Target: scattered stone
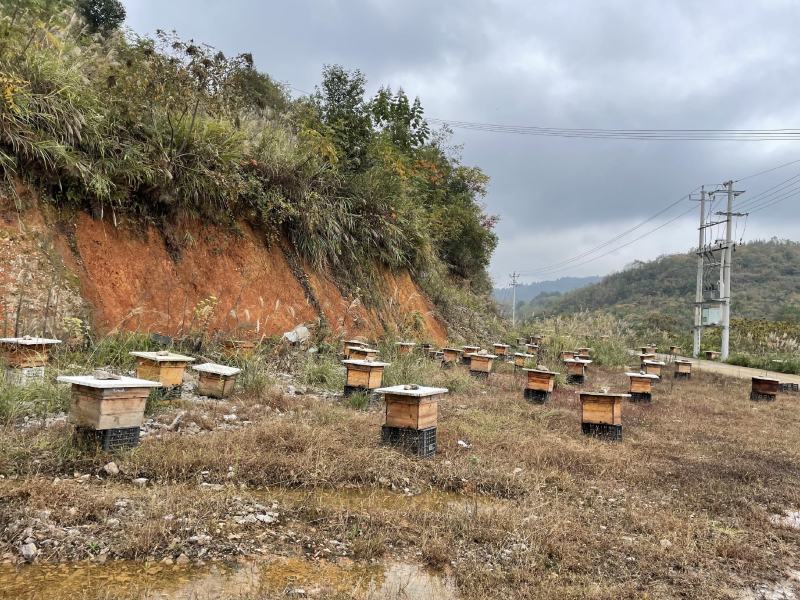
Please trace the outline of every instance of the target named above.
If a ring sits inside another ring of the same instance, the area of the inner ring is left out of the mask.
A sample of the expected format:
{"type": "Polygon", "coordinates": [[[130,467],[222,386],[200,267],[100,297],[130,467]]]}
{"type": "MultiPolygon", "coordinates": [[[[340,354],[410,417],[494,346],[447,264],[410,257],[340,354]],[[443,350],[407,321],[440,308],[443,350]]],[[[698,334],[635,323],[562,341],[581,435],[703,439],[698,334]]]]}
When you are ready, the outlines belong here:
{"type": "Polygon", "coordinates": [[[238,416],[234,414],[225,414],[227,415],[223,415],[223,420],[227,422],[230,422],[238,420],[238,416]]]}
{"type": "Polygon", "coordinates": [[[521,473],[522,473],[523,469],[519,467],[517,467],[512,471],[513,475],[517,475],[521,473]]]}
{"type": "Polygon", "coordinates": [[[132,484],[137,487],[145,487],[147,484],[148,480],[147,478],[141,477],[142,478],[137,478],[132,480],[132,484]]]}
{"type": "Polygon", "coordinates": [[[120,469],[116,463],[112,461],[104,465],[103,469],[107,475],[111,476],[115,476],[120,473],[120,469]]]}
{"type": "Polygon", "coordinates": [[[120,520],[116,518],[108,518],[105,522],[107,526],[114,528],[120,525],[120,520]]]}
{"type": "Polygon", "coordinates": [[[185,565],[190,563],[190,559],[184,554],[182,552],[175,561],[175,564],[180,565],[185,565]]]}
{"type": "Polygon", "coordinates": [[[209,543],[212,539],[211,535],[203,534],[200,534],[192,536],[187,540],[191,543],[203,546],[209,543]]]}
{"type": "Polygon", "coordinates": [[[672,547],[672,544],[670,540],[666,539],[661,539],[660,542],[660,546],[665,549],[672,547]]]}
{"type": "Polygon", "coordinates": [[[186,413],[186,411],[179,411],[173,420],[167,428],[168,430],[172,431],[176,431],[179,427],[182,420],[186,413]]]}
{"type": "Polygon", "coordinates": [[[472,445],[467,442],[463,440],[458,440],[458,446],[462,448],[468,449],[472,448],[472,445]]]}
{"type": "Polygon", "coordinates": [[[25,560],[29,562],[33,561],[36,557],[38,555],[39,551],[35,543],[32,542],[23,544],[20,548],[20,552],[25,560]]]}

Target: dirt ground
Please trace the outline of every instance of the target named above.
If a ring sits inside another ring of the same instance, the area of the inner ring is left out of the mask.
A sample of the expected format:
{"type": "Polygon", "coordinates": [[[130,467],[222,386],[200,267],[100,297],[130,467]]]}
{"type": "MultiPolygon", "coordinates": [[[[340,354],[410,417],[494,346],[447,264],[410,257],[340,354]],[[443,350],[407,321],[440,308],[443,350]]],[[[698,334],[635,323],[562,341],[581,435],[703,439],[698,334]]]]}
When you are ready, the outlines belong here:
{"type": "Polygon", "coordinates": [[[797,396],[782,395],[772,404],[748,400],[749,387],[740,380],[701,372],[688,382],[667,377],[656,386],[651,404],[624,402],[622,442],[593,439],[581,434],[578,390],[629,389],[622,370],[593,367],[583,387],[561,385],[544,406],[523,400],[521,379],[503,364],[487,382],[471,382],[465,373],[424,366],[425,382],[457,388],[440,404],[436,458],[423,460],[379,444],[382,404],[358,411],[339,396],[304,387],[286,378],[260,398],[240,395],[225,403],[186,397],[158,415],[139,449],[114,456],[80,454],[71,447],[69,426],[59,419],[8,427],[0,439],[0,597],[99,598],[273,598],[292,597],[379,598],[796,598],[800,592],[800,416],[797,396]],[[31,542],[37,554],[27,565],[20,549],[31,542]]]}

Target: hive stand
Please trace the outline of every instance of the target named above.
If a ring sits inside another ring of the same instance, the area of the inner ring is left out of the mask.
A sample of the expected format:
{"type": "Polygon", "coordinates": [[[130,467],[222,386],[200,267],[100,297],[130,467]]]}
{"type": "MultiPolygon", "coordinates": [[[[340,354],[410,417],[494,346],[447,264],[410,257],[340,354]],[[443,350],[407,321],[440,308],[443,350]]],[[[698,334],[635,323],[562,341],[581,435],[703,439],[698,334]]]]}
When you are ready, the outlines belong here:
{"type": "Polygon", "coordinates": [[[527,373],[526,384],[524,391],[524,398],[539,404],[543,404],[549,398],[555,387],[556,379],[559,373],[540,368],[534,369],[527,369],[522,369],[527,373]]]}
{"type": "Polygon", "coordinates": [[[462,357],[462,363],[469,366],[470,362],[470,355],[476,353],[480,351],[480,346],[463,346],[462,348],[463,352],[462,357]]]}
{"type": "Polygon", "coordinates": [[[148,380],[121,376],[109,378],[85,375],[83,376],[58,376],[57,381],[71,384],[71,402],[69,419],[76,426],[76,430],[82,437],[93,439],[106,451],[110,451],[132,447],[138,444],[140,429],[143,422],[147,399],[151,389],[161,387],[160,383],[148,380]]]}
{"type": "Polygon", "coordinates": [[[443,359],[442,366],[447,367],[457,364],[461,361],[463,352],[464,351],[458,348],[446,347],[442,349],[442,353],[443,359]]]}
{"type": "Polygon", "coordinates": [[[779,380],[765,377],[752,377],[752,384],[750,396],[750,400],[759,400],[772,401],[776,400],[780,385],[779,380]]]}
{"type": "Polygon", "coordinates": [[[630,379],[630,398],[632,402],[650,402],[652,398],[652,386],[660,377],[650,374],[638,372],[627,372],[625,373],[630,379]]]}
{"type": "Polygon", "coordinates": [[[487,379],[492,371],[493,364],[493,360],[498,357],[495,355],[477,352],[468,355],[469,359],[469,371],[471,375],[478,378],[487,379]]]}
{"type": "Polygon", "coordinates": [[[199,365],[194,365],[190,368],[198,372],[199,376],[197,390],[199,395],[220,399],[228,397],[235,387],[236,378],[242,369],[214,363],[204,363],[199,365]]]}
{"type": "Polygon", "coordinates": [[[382,362],[370,360],[363,360],[349,359],[342,361],[346,368],[346,381],[343,393],[344,397],[350,397],[353,393],[366,392],[380,388],[385,367],[391,364],[382,362]]]}
{"type": "Polygon", "coordinates": [[[663,368],[666,364],[662,361],[652,360],[643,360],[642,363],[643,369],[646,374],[656,375],[659,380],[661,376],[663,368]]]}
{"type": "Polygon", "coordinates": [[[376,359],[379,353],[379,350],[365,347],[350,347],[349,358],[355,360],[364,360],[371,361],[376,359]]]}
{"type": "Polygon", "coordinates": [[[248,357],[252,356],[255,350],[256,344],[254,341],[248,340],[227,340],[223,343],[223,347],[228,355],[231,355],[244,357],[248,357]]]}
{"type": "Polygon", "coordinates": [[[385,423],[381,429],[381,443],[400,446],[421,457],[434,457],[436,450],[436,435],[438,415],[438,403],[448,391],[446,388],[437,388],[421,386],[398,385],[375,390],[384,395],[385,409],[385,423]]]}
{"type": "Polygon", "coordinates": [[[535,361],[538,357],[534,355],[526,353],[515,353],[513,358],[515,370],[525,367],[528,360],[533,360],[535,361]]]}
{"type": "Polygon", "coordinates": [[[402,341],[400,342],[396,342],[396,344],[398,355],[410,354],[413,350],[416,345],[417,344],[413,342],[402,341]]]}
{"type": "Polygon", "coordinates": [[[579,385],[585,383],[586,373],[586,367],[593,361],[576,358],[563,360],[567,368],[567,382],[573,384],[579,385]]]}
{"type": "Polygon", "coordinates": [[[676,359],[674,362],[675,365],[674,378],[679,379],[691,379],[692,371],[692,363],[687,360],[676,359]]]}
{"type": "Polygon", "coordinates": [[[499,357],[506,357],[508,354],[510,346],[508,344],[500,343],[493,344],[494,353],[499,357]]]}
{"type": "Polygon", "coordinates": [[[366,343],[360,340],[353,339],[351,340],[347,340],[343,342],[343,354],[345,359],[350,358],[350,349],[354,347],[359,348],[367,347],[366,343]]]}
{"type": "Polygon", "coordinates": [[[166,389],[179,390],[183,383],[185,370],[189,363],[195,362],[195,358],[165,351],[152,352],[134,351],[128,354],[137,358],[136,376],[141,379],[157,381],[166,389]]]}
{"type": "Polygon", "coordinates": [[[605,437],[617,441],[622,440],[622,425],[621,421],[622,409],[622,399],[628,398],[630,394],[597,392],[580,392],[580,398],[582,413],[582,432],[586,435],[605,437]]]}
{"type": "Polygon", "coordinates": [[[61,340],[37,337],[25,336],[23,337],[14,337],[0,338],[0,354],[6,364],[6,378],[11,384],[24,385],[33,380],[44,380],[46,366],[49,360],[49,351],[52,346],[60,344],[61,340]]]}

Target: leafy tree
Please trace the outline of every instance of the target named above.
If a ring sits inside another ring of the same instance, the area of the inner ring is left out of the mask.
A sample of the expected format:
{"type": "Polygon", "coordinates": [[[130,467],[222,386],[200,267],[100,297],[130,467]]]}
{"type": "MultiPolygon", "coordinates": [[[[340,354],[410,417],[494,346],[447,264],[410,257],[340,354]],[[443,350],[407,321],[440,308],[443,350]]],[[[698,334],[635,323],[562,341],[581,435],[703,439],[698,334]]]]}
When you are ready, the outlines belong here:
{"type": "Polygon", "coordinates": [[[116,29],[124,22],[126,15],[126,11],[120,0],[79,0],[77,4],[78,10],[93,32],[107,33],[116,29]]]}
{"type": "Polygon", "coordinates": [[[385,132],[396,146],[404,152],[408,152],[421,146],[427,141],[430,135],[430,129],[423,117],[424,112],[418,97],[411,103],[402,88],[394,95],[389,87],[382,87],[370,104],[370,108],[375,124],[385,132]]]}

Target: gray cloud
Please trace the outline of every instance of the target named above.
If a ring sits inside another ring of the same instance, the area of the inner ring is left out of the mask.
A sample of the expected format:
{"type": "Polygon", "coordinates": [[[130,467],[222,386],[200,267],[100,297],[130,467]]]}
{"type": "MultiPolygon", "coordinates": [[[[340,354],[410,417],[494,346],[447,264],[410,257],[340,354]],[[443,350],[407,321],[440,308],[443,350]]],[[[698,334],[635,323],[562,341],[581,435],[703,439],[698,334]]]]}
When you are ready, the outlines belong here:
{"type": "MultiPolygon", "coordinates": [[[[295,2],[126,0],[129,26],[143,34],[163,27],[209,43],[229,53],[252,51],[260,68],[302,90],[313,90],[323,64],[338,63],[365,71],[372,90],[386,83],[420,96],[429,116],[455,120],[566,127],[648,128],[790,128],[800,126],[800,104],[797,99],[800,38],[796,34],[800,5],[790,0],[767,0],[749,3],[673,1],[581,0],[570,2],[479,1],[300,0],[295,2]]],[[[491,270],[500,284],[511,270],[529,271],[579,253],[628,228],[699,185],[740,177],[800,157],[800,143],[650,142],[541,138],[456,130],[453,143],[464,144],[463,161],[480,166],[493,178],[486,206],[502,218],[497,230],[501,239],[491,270]]],[[[648,259],[665,252],[684,251],[696,243],[696,219],[687,217],[635,244],[586,265],[541,276],[606,273],[636,259],[648,259]]],[[[746,237],[797,237],[800,198],[792,198],[749,218],[746,237]]],[[[800,170],[800,165],[745,182],[751,196],[800,170]]],[[[684,207],[677,207],[663,218],[676,216],[684,207]]]]}

